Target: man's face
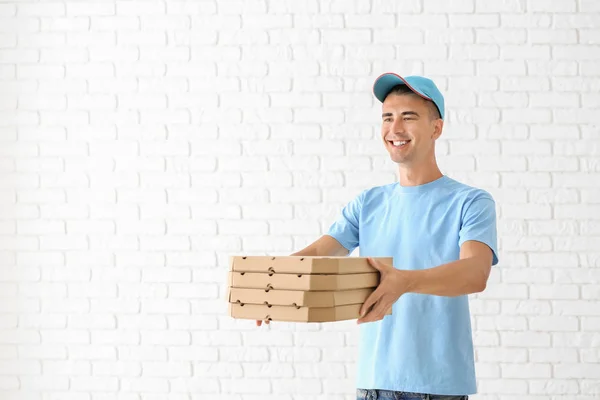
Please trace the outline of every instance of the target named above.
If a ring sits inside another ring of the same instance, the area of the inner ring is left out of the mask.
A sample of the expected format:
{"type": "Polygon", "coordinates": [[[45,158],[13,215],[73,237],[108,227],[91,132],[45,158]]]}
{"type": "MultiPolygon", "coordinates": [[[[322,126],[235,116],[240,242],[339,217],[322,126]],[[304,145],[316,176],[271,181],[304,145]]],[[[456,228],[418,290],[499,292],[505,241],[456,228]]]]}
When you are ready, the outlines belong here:
{"type": "Polygon", "coordinates": [[[402,95],[390,94],[384,101],[382,107],[382,126],[381,133],[384,144],[394,163],[409,164],[420,161],[434,155],[434,143],[441,132],[442,119],[432,119],[427,101],[419,97],[411,95],[402,95]]]}

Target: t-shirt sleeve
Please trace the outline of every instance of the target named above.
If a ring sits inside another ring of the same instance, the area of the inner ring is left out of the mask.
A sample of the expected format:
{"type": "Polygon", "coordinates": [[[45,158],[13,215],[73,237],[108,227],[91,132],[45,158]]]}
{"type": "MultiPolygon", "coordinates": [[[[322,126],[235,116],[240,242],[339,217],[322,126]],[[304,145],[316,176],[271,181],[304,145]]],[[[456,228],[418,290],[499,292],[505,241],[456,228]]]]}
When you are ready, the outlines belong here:
{"type": "Polygon", "coordinates": [[[489,246],[493,253],[493,260],[492,265],[498,264],[497,239],[497,229],[495,203],[492,198],[486,196],[477,198],[469,204],[463,212],[461,228],[459,234],[459,247],[465,242],[471,240],[482,242],[489,246]]]}
{"type": "Polygon", "coordinates": [[[359,246],[359,225],[360,215],[366,191],[363,191],[346,205],[343,208],[337,219],[332,223],[326,234],[334,238],[349,251],[349,254],[359,246]]]}

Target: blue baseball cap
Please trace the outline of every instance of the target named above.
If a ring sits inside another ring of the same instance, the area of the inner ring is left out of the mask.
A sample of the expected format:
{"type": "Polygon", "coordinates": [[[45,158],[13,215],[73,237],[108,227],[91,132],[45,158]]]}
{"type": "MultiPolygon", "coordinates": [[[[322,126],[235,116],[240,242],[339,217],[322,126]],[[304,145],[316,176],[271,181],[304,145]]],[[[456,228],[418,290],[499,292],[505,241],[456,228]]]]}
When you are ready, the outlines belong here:
{"type": "Polygon", "coordinates": [[[420,76],[412,76],[402,77],[392,72],[380,75],[375,81],[373,88],[374,95],[382,103],[393,87],[400,85],[406,85],[410,90],[427,100],[431,101],[435,104],[439,111],[441,118],[444,119],[445,108],[444,107],[444,98],[443,96],[433,81],[427,78],[420,76]]]}

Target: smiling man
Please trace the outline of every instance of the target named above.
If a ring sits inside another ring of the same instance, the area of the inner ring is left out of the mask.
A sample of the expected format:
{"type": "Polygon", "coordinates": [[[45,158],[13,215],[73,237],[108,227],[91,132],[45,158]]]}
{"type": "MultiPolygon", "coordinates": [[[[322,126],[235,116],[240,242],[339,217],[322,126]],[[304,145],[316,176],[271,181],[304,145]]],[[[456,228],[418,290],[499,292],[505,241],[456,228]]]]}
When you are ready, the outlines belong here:
{"type": "Polygon", "coordinates": [[[436,161],[435,143],[442,133],[445,115],[444,98],[432,80],[418,76],[401,77],[391,72],[376,78],[373,89],[376,98],[382,102],[381,140],[384,147],[398,167],[399,182],[365,189],[344,207],[339,217],[321,238],[293,255],[306,256],[346,256],[359,246],[361,256],[376,257],[393,257],[393,266],[369,260],[381,273],[380,284],[363,305],[361,312],[357,380],[357,399],[432,400],[462,400],[477,392],[468,295],[485,290],[491,267],[498,263],[495,203],[489,192],[461,183],[441,173],[436,161]],[[393,309],[392,316],[384,313],[391,305],[393,309]]]}
{"type": "Polygon", "coordinates": [[[363,305],[360,332],[357,380],[357,399],[465,399],[476,392],[476,383],[468,295],[485,289],[491,266],[498,263],[495,204],[491,195],[485,191],[459,182],[443,174],[436,163],[435,143],[442,133],[445,115],[444,98],[432,80],[418,76],[403,77],[388,72],[376,79],[373,89],[375,96],[382,104],[381,140],[392,160],[398,164],[399,182],[364,190],[343,209],[339,218],[326,233],[350,253],[358,246],[362,257],[393,256],[394,266],[370,261],[381,273],[381,284],[363,305]],[[385,315],[385,310],[393,304],[393,315],[385,315]]]}

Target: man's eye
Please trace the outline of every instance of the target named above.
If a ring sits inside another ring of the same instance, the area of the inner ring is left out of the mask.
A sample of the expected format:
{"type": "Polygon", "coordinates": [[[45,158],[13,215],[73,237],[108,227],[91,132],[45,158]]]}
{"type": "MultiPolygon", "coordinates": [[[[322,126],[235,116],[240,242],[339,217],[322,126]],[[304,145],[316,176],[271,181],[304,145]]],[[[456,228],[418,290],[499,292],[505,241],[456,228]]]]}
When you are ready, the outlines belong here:
{"type": "Polygon", "coordinates": [[[382,121],[386,122],[390,122],[391,120],[391,118],[386,118],[382,121]]]}

